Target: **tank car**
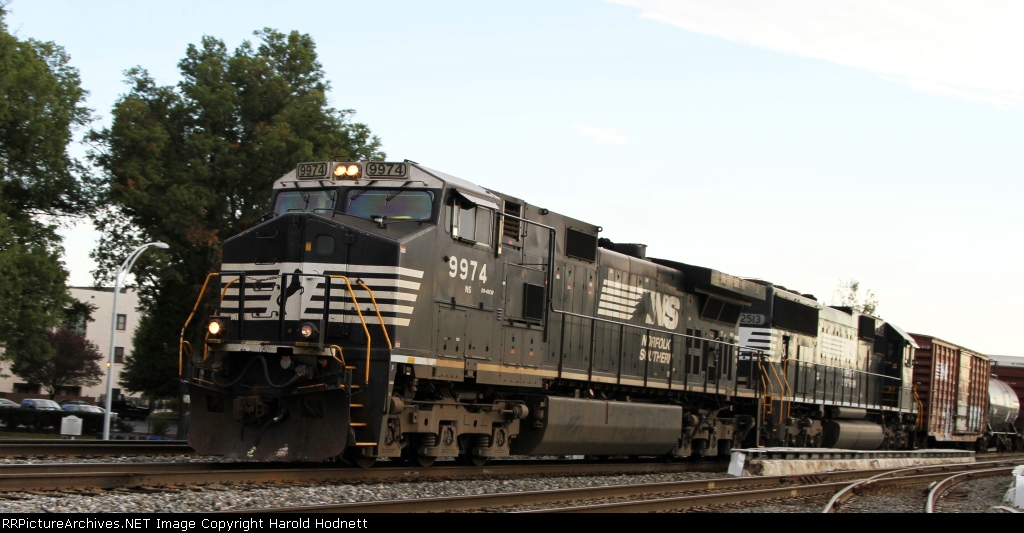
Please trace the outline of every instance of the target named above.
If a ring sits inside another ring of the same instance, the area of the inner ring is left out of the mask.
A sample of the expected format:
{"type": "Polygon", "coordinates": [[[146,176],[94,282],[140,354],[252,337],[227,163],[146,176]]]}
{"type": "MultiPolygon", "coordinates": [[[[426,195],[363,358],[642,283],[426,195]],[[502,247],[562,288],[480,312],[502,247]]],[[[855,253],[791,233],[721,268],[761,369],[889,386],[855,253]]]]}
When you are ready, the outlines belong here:
{"type": "Polygon", "coordinates": [[[188,440],[197,453],[269,461],[319,461],[339,458],[364,467],[383,457],[428,467],[438,458],[455,458],[473,464],[513,455],[659,456],[665,458],[727,456],[732,447],[779,443],[868,449],[910,446],[908,420],[916,416],[906,362],[914,342],[886,322],[820,306],[810,298],[704,267],[646,256],[645,245],[616,243],[599,237],[602,227],[566,216],[406,160],[402,162],[304,162],[275,182],[268,216],[223,244],[221,269],[208,277],[193,316],[206,304],[216,309],[208,319],[187,322],[181,336],[182,374],[192,402],[188,440]]]}
{"type": "Polygon", "coordinates": [[[1024,402],[1024,358],[1011,356],[989,355],[992,363],[993,382],[997,381],[1003,385],[990,388],[992,406],[990,410],[990,419],[994,421],[991,425],[992,438],[990,444],[994,446],[1000,451],[1019,451],[1024,450],[1024,417],[1020,416],[1019,406],[1024,402]],[[1005,422],[1005,418],[1011,418],[1012,429],[1005,422]],[[1008,394],[1006,388],[1013,394],[1008,394]],[[996,391],[997,387],[1003,391],[996,391]]]}
{"type": "Polygon", "coordinates": [[[1021,435],[1015,424],[1019,420],[1020,408],[1020,400],[1009,384],[991,377],[989,389],[989,401],[988,420],[984,439],[980,442],[978,448],[986,450],[993,445],[998,452],[1017,451],[1021,450],[1021,435]]]}

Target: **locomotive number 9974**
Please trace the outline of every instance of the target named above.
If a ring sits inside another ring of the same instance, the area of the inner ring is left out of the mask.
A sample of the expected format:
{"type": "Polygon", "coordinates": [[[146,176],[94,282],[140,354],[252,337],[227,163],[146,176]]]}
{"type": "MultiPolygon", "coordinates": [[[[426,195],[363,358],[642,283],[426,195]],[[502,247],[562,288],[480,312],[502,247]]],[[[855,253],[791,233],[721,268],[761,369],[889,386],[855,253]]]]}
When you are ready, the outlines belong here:
{"type": "Polygon", "coordinates": [[[449,275],[453,278],[457,276],[463,280],[469,279],[471,281],[479,279],[482,283],[487,283],[487,264],[483,263],[480,267],[478,273],[478,262],[475,260],[468,260],[464,258],[460,259],[454,256],[449,256],[448,260],[450,269],[449,275]]]}
{"type": "Polygon", "coordinates": [[[399,178],[407,176],[407,165],[403,163],[371,162],[366,164],[365,168],[366,172],[366,177],[391,178],[399,178]]]}

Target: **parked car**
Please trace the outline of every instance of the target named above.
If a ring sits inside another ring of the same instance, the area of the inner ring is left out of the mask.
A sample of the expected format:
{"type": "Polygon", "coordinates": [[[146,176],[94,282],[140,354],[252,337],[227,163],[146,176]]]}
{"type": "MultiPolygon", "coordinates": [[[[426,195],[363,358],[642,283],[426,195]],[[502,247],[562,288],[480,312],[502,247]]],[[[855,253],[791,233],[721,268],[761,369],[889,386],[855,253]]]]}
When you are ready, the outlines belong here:
{"type": "Polygon", "coordinates": [[[14,408],[21,406],[17,403],[5,398],[0,398],[0,408],[14,408]]]}
{"type": "Polygon", "coordinates": [[[105,410],[97,406],[85,404],[77,404],[67,403],[63,405],[63,409],[67,411],[89,413],[94,413],[103,414],[105,410]]]}
{"type": "Polygon", "coordinates": [[[60,406],[75,405],[94,405],[84,400],[65,400],[60,402],[60,406]]]}
{"type": "Polygon", "coordinates": [[[147,419],[150,413],[150,409],[136,404],[131,400],[125,399],[121,400],[112,400],[111,407],[112,414],[117,414],[121,419],[128,420],[136,420],[143,421],[147,419]]]}
{"type": "Polygon", "coordinates": [[[45,399],[24,399],[21,403],[21,407],[26,408],[40,410],[60,410],[63,408],[56,401],[45,399]]]}

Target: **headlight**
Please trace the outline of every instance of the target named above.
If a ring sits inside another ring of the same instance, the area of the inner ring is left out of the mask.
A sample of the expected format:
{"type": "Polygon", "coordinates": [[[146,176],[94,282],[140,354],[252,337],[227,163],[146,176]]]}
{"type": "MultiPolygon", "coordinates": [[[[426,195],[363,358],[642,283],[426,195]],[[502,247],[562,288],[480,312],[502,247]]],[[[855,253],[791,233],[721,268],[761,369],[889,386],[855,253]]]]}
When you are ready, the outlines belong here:
{"type": "Polygon", "coordinates": [[[305,339],[312,339],[317,336],[318,332],[317,326],[308,322],[301,325],[299,331],[300,335],[305,339]]]}
{"type": "Polygon", "coordinates": [[[352,163],[338,163],[333,170],[334,176],[339,179],[358,179],[361,172],[361,169],[359,165],[352,163]]]}
{"type": "Polygon", "coordinates": [[[228,321],[223,317],[211,317],[207,327],[208,336],[219,337],[226,333],[228,321]]]}

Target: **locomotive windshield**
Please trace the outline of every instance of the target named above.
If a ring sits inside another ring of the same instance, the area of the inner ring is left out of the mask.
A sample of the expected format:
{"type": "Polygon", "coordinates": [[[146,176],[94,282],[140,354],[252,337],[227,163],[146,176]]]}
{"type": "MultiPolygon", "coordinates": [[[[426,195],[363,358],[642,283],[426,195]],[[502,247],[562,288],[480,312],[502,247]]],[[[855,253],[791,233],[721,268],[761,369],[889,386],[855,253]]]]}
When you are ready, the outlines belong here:
{"type": "Polygon", "coordinates": [[[306,212],[324,214],[329,214],[334,211],[337,195],[336,190],[293,190],[280,192],[275,201],[274,210],[275,214],[280,215],[290,212],[306,212]]]}
{"type": "Polygon", "coordinates": [[[432,192],[423,190],[391,189],[376,188],[374,189],[357,189],[348,191],[346,210],[348,214],[362,218],[373,219],[383,217],[389,220],[429,220],[432,214],[433,198],[432,192]]]}

